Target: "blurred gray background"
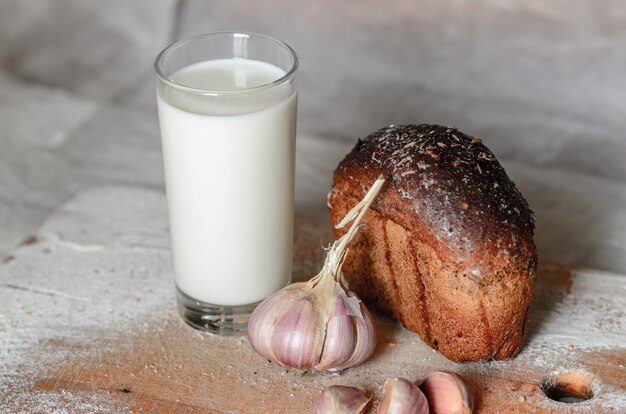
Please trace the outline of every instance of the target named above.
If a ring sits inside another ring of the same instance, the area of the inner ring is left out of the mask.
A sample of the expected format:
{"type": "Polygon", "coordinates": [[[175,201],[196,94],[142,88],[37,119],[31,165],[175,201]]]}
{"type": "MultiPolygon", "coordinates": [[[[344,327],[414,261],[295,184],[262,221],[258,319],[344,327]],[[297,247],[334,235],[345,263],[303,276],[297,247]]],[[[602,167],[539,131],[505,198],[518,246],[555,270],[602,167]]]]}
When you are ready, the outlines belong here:
{"type": "Polygon", "coordinates": [[[321,218],[326,214],[325,197],[335,165],[360,137],[391,123],[438,123],[458,126],[462,131],[480,137],[495,152],[536,213],[539,256],[577,266],[586,266],[626,273],[626,2],[603,0],[530,0],[522,2],[510,0],[330,1],[305,2],[282,0],[255,1],[145,0],[0,0],[0,253],[8,251],[36,229],[65,200],[90,187],[113,183],[164,189],[152,67],[155,54],[174,40],[203,32],[233,30],[260,32],[278,37],[293,46],[301,58],[297,169],[297,213],[321,218]]]}

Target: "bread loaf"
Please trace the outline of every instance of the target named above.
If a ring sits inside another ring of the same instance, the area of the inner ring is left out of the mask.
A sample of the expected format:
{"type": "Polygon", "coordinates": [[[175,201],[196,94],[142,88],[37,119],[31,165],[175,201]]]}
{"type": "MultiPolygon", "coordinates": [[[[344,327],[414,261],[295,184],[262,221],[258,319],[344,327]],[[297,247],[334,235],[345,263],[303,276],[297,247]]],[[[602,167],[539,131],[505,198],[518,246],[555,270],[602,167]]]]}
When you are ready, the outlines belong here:
{"type": "MultiPolygon", "coordinates": [[[[358,201],[379,175],[387,176],[387,182],[364,219],[365,226],[352,244],[343,269],[348,286],[363,299],[399,321],[407,328],[418,333],[424,342],[453,361],[502,360],[516,355],[521,349],[528,326],[528,319],[534,292],[537,258],[533,240],[534,216],[527,203],[490,150],[477,139],[459,132],[456,128],[424,124],[386,127],[359,141],[336,169],[328,200],[333,228],[358,201]]],[[[338,238],[344,230],[335,230],[338,238]]]]}

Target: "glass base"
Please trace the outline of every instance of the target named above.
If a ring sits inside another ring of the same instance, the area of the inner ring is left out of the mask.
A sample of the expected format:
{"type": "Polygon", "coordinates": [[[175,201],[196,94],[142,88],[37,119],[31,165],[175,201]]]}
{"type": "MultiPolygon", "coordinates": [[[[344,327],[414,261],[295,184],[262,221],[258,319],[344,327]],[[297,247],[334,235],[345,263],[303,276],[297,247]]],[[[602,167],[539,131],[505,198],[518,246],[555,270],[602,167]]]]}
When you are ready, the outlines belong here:
{"type": "Polygon", "coordinates": [[[247,328],[249,317],[259,302],[247,305],[231,306],[212,305],[195,299],[182,292],[177,286],[177,305],[179,313],[184,321],[193,328],[213,334],[224,336],[241,336],[247,334],[247,328]]]}

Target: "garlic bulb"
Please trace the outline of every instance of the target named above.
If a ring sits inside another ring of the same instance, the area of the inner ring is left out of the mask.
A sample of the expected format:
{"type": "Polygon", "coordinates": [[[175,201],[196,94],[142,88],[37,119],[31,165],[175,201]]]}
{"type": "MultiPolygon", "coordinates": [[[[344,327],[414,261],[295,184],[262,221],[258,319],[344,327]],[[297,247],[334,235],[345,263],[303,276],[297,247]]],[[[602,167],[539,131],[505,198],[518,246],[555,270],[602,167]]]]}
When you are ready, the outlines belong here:
{"type": "Polygon", "coordinates": [[[377,414],[429,414],[429,406],[425,396],[415,383],[402,378],[388,378],[385,383],[383,392],[384,396],[377,410],[377,414]]]}
{"type": "Polygon", "coordinates": [[[354,387],[334,385],[329,387],[323,391],[317,403],[317,414],[360,414],[364,413],[366,408],[372,398],[367,396],[366,397],[365,393],[354,387]]]}
{"type": "Polygon", "coordinates": [[[425,378],[420,387],[426,396],[433,414],[468,414],[472,413],[473,407],[473,396],[468,386],[462,378],[456,374],[445,372],[434,372],[425,378]]]}
{"type": "Polygon", "coordinates": [[[376,334],[373,318],[356,294],[345,289],[340,282],[340,274],[348,243],[353,239],[359,227],[359,223],[384,183],[384,178],[379,177],[362,200],[351,210],[337,227],[341,228],[350,221],[354,221],[348,232],[334,242],[328,251],[326,259],[322,269],[317,276],[306,282],[294,283],[280,290],[262,302],[253,312],[248,323],[248,336],[250,344],[256,352],[279,365],[301,371],[310,369],[335,371],[361,364],[371,356],[376,345],[376,334]]]}

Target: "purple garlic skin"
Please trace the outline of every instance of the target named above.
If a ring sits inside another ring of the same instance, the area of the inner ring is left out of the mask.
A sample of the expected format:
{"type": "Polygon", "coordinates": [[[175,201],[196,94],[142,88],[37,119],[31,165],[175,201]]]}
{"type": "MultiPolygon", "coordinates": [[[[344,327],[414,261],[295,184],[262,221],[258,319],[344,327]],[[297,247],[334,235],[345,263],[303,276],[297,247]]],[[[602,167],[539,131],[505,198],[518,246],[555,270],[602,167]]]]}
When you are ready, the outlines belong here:
{"type": "Polygon", "coordinates": [[[260,304],[251,315],[248,326],[248,336],[250,344],[257,353],[282,366],[300,371],[311,369],[320,370],[341,370],[364,363],[372,354],[376,345],[376,332],[373,318],[367,309],[352,291],[344,294],[336,293],[339,289],[343,289],[338,283],[330,279],[322,281],[310,290],[306,290],[306,283],[293,284],[279,291],[260,304]]]}
{"type": "Polygon", "coordinates": [[[377,410],[377,414],[429,414],[429,407],[428,402],[425,396],[416,384],[403,378],[388,378],[385,383],[383,392],[384,396],[377,410]]]}
{"type": "Polygon", "coordinates": [[[358,389],[353,387],[336,385],[329,387],[322,392],[316,406],[317,414],[360,414],[364,413],[371,399],[358,389]]]}
{"type": "Polygon", "coordinates": [[[457,374],[448,372],[434,372],[425,378],[420,387],[426,396],[431,409],[431,413],[438,414],[471,414],[474,407],[473,397],[470,389],[466,382],[457,374]]]}
{"type": "MultiPolygon", "coordinates": [[[[359,305],[361,316],[354,316],[350,314],[342,297],[335,299],[334,307],[326,326],[326,337],[319,362],[314,366],[314,370],[340,370],[361,364],[371,357],[376,347],[376,330],[373,317],[361,301],[359,299],[359,305]]],[[[358,299],[358,297],[354,292],[348,291],[346,296],[358,299]]]]}

